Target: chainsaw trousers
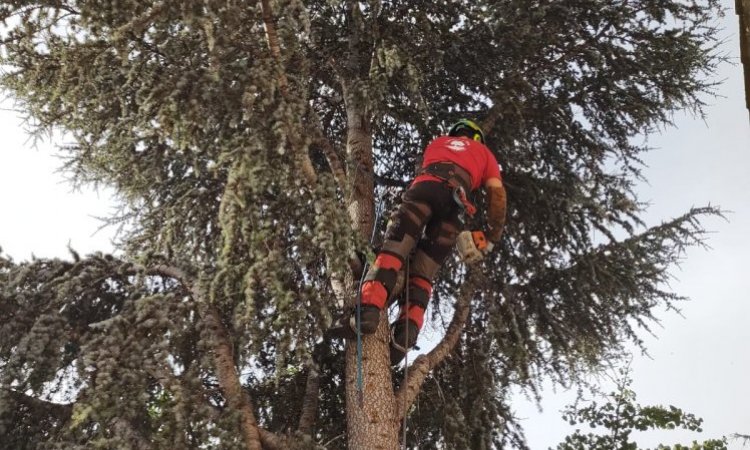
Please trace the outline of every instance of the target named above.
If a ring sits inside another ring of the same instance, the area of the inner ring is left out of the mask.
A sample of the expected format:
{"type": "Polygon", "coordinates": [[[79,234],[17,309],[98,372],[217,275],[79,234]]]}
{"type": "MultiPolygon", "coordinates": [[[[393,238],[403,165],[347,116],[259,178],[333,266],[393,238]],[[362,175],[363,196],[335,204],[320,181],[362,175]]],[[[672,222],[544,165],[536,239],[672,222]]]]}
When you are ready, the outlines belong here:
{"type": "Polygon", "coordinates": [[[426,308],[431,294],[432,284],[442,264],[453,248],[460,230],[460,217],[461,209],[454,199],[452,189],[443,181],[421,181],[411,185],[402,198],[402,202],[391,216],[382,247],[367,275],[362,287],[361,298],[362,304],[376,306],[380,309],[384,309],[393,292],[400,271],[407,259],[410,260],[407,287],[408,292],[399,296],[398,301],[401,309],[398,317],[411,319],[421,329],[426,308]],[[409,305],[408,311],[406,307],[407,294],[409,305]]]}

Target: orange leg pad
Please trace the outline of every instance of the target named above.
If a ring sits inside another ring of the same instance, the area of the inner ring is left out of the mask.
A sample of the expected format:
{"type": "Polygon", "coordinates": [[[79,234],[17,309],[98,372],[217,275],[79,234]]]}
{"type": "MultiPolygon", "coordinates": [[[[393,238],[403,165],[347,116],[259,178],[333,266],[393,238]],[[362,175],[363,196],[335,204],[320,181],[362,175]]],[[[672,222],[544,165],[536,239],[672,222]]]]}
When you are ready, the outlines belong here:
{"type": "Polygon", "coordinates": [[[428,298],[431,293],[432,289],[432,284],[427,280],[421,277],[412,276],[410,279],[410,284],[414,286],[427,292],[428,298]]]}
{"type": "Polygon", "coordinates": [[[374,265],[379,268],[387,270],[392,269],[397,271],[401,269],[402,264],[401,260],[395,256],[385,253],[381,253],[377,255],[374,265]]]}
{"type": "Polygon", "coordinates": [[[418,305],[410,305],[408,312],[405,314],[403,306],[399,315],[399,319],[402,319],[406,314],[406,317],[414,322],[417,326],[418,330],[421,330],[424,321],[425,309],[418,305]]]}
{"type": "Polygon", "coordinates": [[[381,282],[373,280],[371,281],[367,281],[363,284],[361,292],[361,303],[364,305],[373,305],[382,310],[385,306],[387,298],[387,293],[385,288],[381,282]]]}

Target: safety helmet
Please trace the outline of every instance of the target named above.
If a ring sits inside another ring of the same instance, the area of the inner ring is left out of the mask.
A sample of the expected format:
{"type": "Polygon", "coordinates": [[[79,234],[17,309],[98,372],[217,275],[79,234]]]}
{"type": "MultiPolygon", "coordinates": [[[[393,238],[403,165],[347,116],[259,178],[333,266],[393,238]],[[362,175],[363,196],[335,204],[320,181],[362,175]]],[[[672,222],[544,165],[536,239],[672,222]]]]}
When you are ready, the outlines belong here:
{"type": "Polygon", "coordinates": [[[471,138],[484,144],[485,140],[484,135],[480,127],[474,122],[470,120],[466,119],[462,119],[452,125],[448,133],[449,136],[467,136],[471,138]]]}

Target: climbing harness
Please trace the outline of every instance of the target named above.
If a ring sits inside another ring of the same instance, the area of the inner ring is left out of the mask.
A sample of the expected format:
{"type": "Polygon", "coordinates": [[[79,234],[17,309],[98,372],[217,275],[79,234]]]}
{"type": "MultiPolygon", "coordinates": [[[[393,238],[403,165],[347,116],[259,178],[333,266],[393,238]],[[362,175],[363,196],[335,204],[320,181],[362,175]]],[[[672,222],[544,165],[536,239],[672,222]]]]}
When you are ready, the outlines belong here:
{"type": "Polygon", "coordinates": [[[464,211],[469,217],[473,217],[477,210],[468,198],[467,191],[471,191],[471,177],[465,170],[453,163],[445,162],[437,162],[429,165],[420,169],[417,175],[429,175],[438,179],[446,183],[453,191],[453,197],[457,204],[462,207],[464,211]]]}

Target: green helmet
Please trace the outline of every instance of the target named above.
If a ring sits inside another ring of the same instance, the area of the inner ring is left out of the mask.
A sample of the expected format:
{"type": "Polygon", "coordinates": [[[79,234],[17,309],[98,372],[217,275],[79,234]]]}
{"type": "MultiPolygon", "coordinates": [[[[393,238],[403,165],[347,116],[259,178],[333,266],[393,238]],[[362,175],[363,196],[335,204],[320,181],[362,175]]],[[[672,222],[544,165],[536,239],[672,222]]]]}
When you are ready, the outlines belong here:
{"type": "Polygon", "coordinates": [[[471,138],[484,144],[485,140],[484,135],[480,127],[474,122],[470,120],[466,119],[462,119],[453,125],[452,125],[448,133],[449,136],[466,136],[471,138]]]}

